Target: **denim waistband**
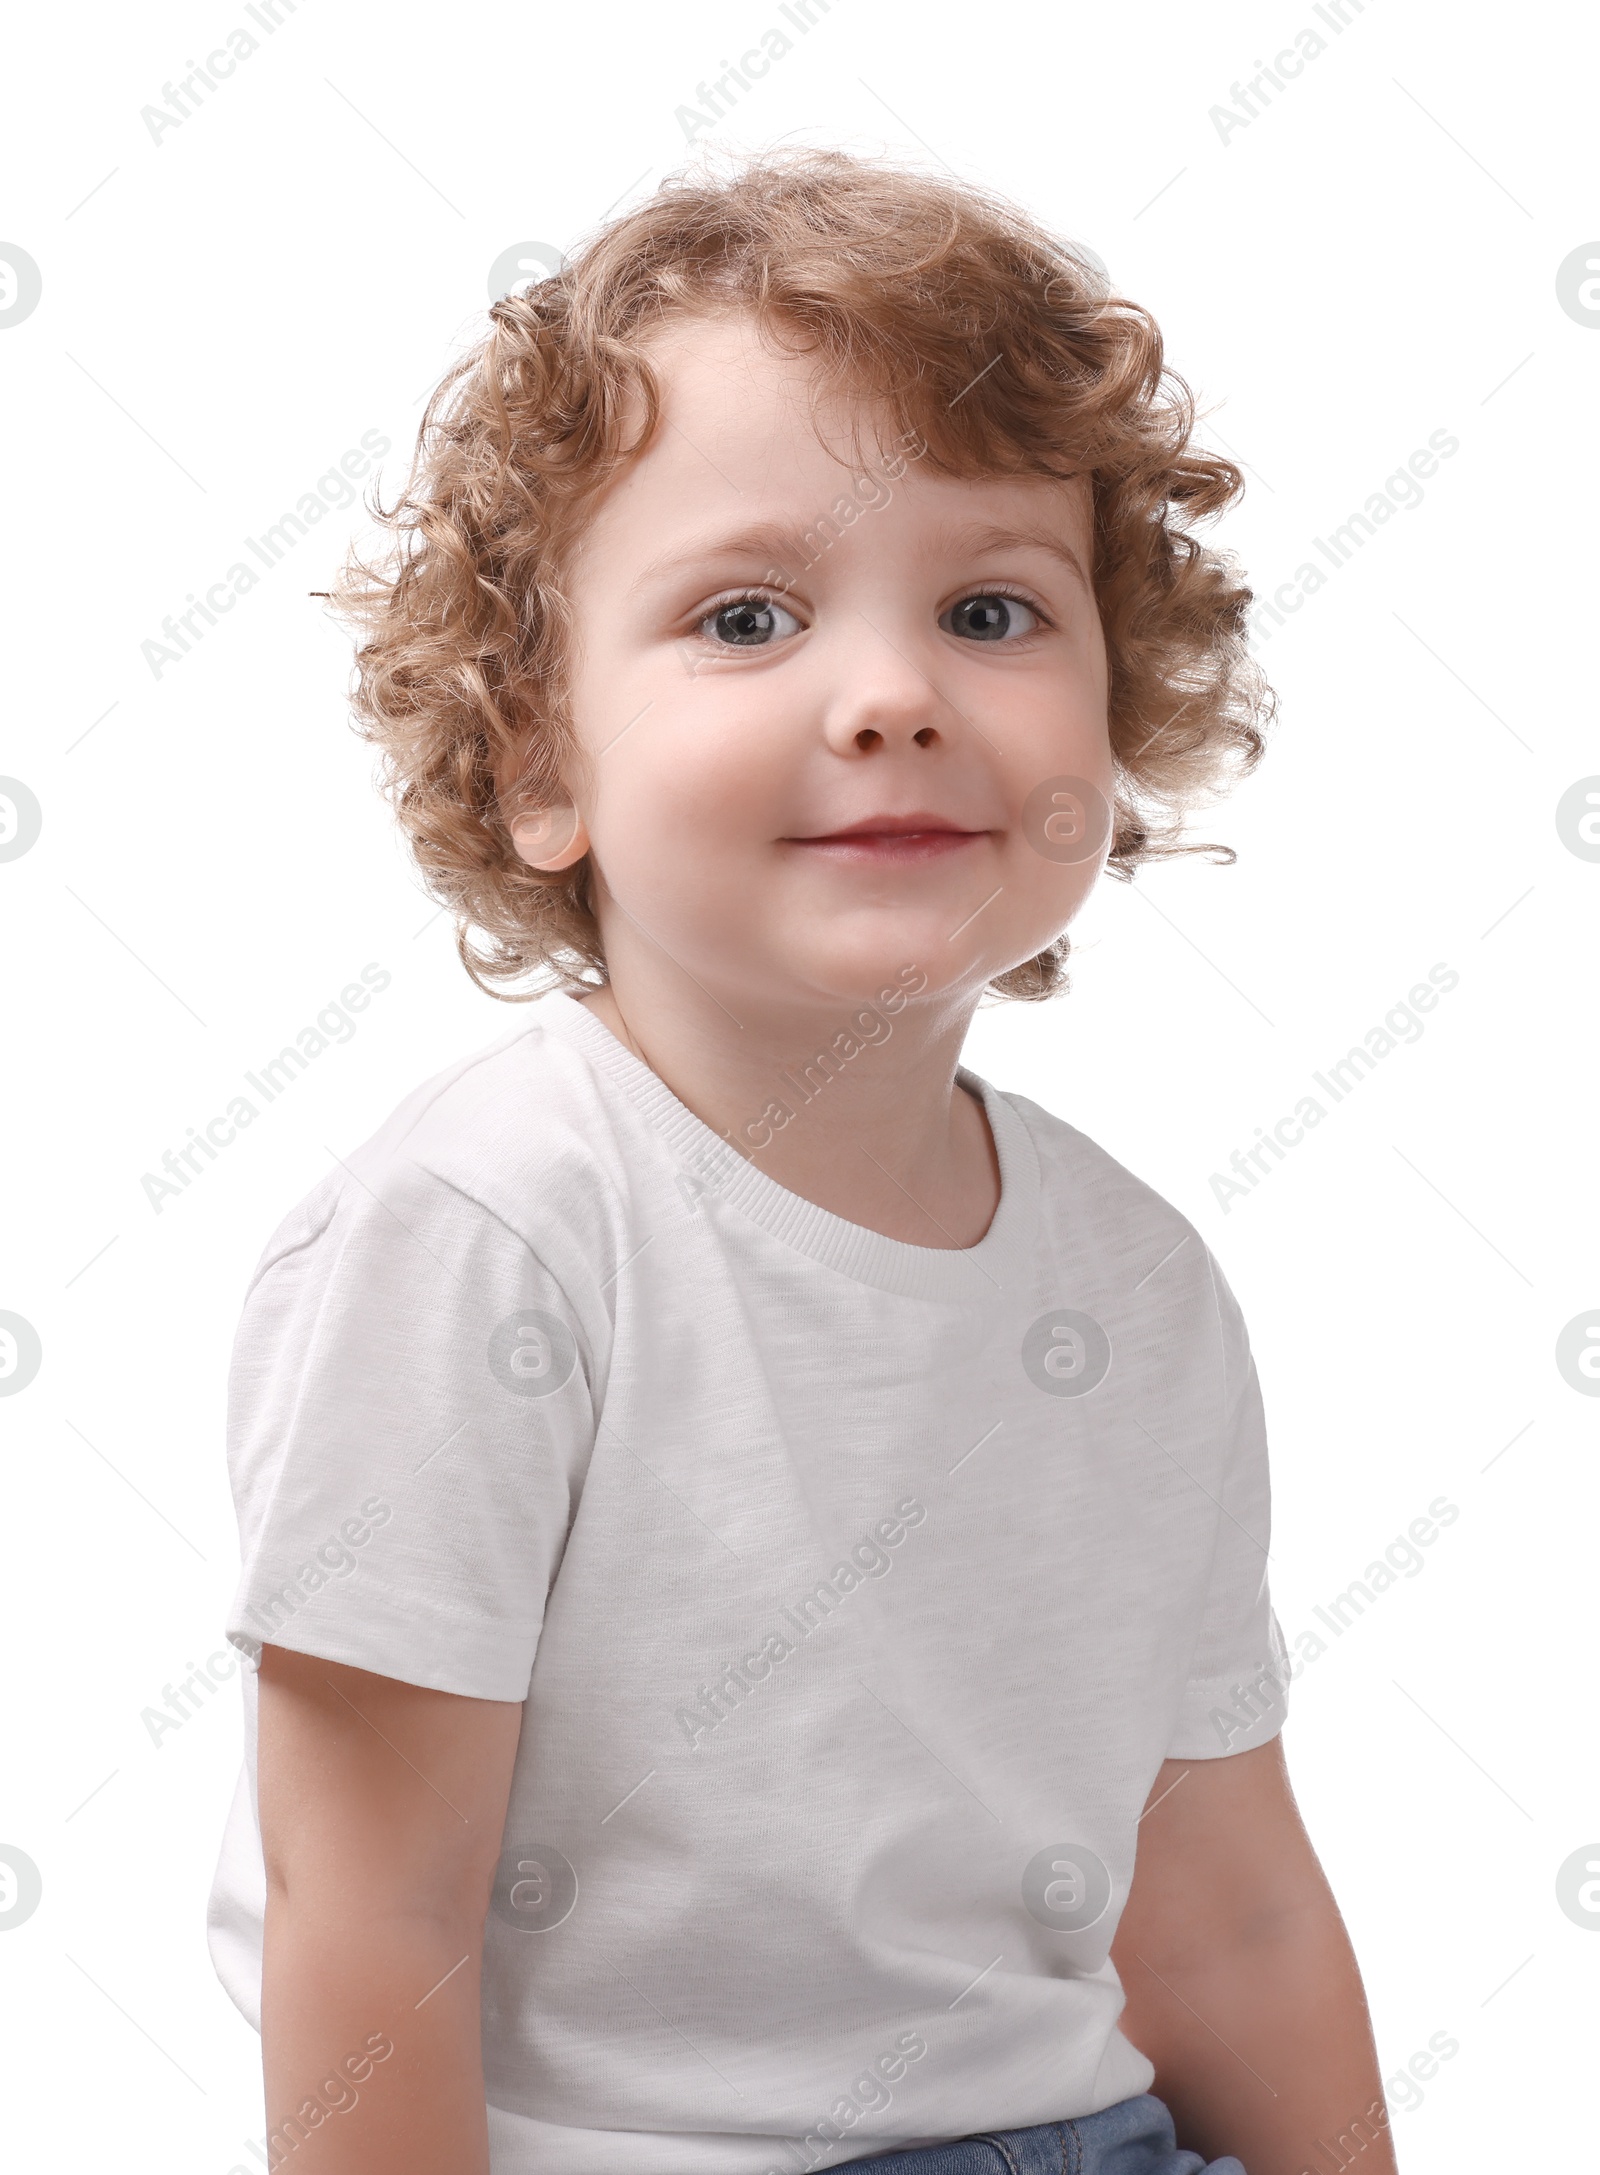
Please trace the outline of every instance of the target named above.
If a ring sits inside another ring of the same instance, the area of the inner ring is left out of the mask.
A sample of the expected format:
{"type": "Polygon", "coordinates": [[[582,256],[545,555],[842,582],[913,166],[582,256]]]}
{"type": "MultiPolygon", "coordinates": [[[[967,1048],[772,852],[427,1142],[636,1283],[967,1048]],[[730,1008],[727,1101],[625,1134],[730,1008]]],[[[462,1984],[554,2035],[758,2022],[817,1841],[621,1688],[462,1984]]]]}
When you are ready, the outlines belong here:
{"type": "Polygon", "coordinates": [[[1161,2099],[1144,2093],[1088,2116],[1016,2130],[983,2133],[919,2148],[836,2164],[857,2175],[983,2175],[1246,2175],[1241,2163],[1230,2155],[1206,2163],[1199,2154],[1177,2148],[1172,2117],[1161,2099]]]}

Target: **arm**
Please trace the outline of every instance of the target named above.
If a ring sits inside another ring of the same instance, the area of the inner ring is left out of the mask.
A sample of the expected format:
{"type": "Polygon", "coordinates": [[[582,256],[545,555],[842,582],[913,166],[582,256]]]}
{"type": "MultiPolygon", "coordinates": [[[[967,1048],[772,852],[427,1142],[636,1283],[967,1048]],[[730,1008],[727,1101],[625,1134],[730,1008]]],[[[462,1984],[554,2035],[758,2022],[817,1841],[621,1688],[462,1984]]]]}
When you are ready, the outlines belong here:
{"type": "Polygon", "coordinates": [[[480,2034],[480,1973],[484,1920],[498,1858],[522,1713],[520,1704],[467,1698],[395,1680],[269,1644],[261,1652],[258,1714],[258,1790],[267,1881],[262,2014],[263,2059],[271,2160],[291,2150],[297,2175],[485,2175],[489,2166],[480,2034]]]}
{"type": "Polygon", "coordinates": [[[1294,1802],[1278,1739],[1253,1750],[1215,1759],[1164,1762],[1152,1789],[1140,1833],[1132,1889],[1111,1952],[1128,1997],[1121,2028],[1156,2066],[1154,2090],[1172,2110],[1180,2144],[1211,2158],[1233,2152],[1251,2175],[1293,2175],[1355,2160],[1362,2175],[1394,2175],[1395,2162],[1363,1988],[1347,1934],[1294,1802]]]}

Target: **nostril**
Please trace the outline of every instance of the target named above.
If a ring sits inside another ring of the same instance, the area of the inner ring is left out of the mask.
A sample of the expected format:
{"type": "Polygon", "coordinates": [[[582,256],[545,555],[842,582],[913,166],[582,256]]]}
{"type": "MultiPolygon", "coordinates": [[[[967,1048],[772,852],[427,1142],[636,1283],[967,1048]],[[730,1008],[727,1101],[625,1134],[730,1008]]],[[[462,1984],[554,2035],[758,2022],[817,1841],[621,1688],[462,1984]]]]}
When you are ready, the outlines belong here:
{"type": "Polygon", "coordinates": [[[931,745],[937,736],[935,729],[931,727],[920,729],[913,737],[915,742],[918,746],[925,747],[931,745]]]}
{"type": "Polygon", "coordinates": [[[882,735],[874,728],[862,728],[855,736],[856,746],[863,752],[868,752],[881,741],[882,735]]]}

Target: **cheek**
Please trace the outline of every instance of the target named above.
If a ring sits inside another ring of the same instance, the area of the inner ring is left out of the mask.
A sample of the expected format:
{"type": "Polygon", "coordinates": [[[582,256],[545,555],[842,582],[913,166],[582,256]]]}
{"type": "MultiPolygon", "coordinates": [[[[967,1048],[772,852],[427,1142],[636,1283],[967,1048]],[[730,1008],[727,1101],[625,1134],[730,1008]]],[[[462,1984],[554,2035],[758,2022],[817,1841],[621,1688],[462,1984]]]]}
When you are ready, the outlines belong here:
{"type": "Polygon", "coordinates": [[[718,718],[702,682],[690,702],[670,687],[595,763],[589,830],[602,872],[626,871],[626,884],[659,897],[681,892],[686,907],[698,899],[707,903],[748,883],[752,861],[782,829],[783,781],[788,772],[769,720],[750,716],[754,701],[747,693],[719,706],[734,713],[718,718]]]}
{"type": "Polygon", "coordinates": [[[1053,671],[1028,686],[1011,709],[1004,741],[1005,790],[1019,839],[1053,869],[1064,872],[1104,859],[1111,840],[1117,768],[1111,749],[1103,668],[1104,646],[1098,635],[1093,645],[1082,644],[1053,671]]]}
{"type": "Polygon", "coordinates": [[[1048,712],[1031,717],[1008,756],[1006,794],[1010,816],[1005,844],[1003,876],[1009,892],[1010,922],[1015,937],[1044,944],[1068,924],[1099,881],[1113,842],[1115,777],[1104,711],[1097,707],[1093,690],[1080,690],[1076,698],[1060,689],[1048,712]]]}
{"type": "Polygon", "coordinates": [[[1045,775],[1088,768],[1091,777],[1111,768],[1108,719],[1110,666],[1103,628],[1097,611],[1088,602],[1058,607],[1058,625],[1030,655],[1019,650],[994,667],[985,645],[973,644],[965,681],[972,700],[961,707],[982,727],[987,711],[1005,731],[987,728],[998,747],[984,751],[1004,764],[1009,779],[1024,777],[1024,792],[1045,775]]]}
{"type": "Polygon", "coordinates": [[[1047,858],[1014,833],[1003,874],[1011,897],[1010,923],[1016,935],[1037,949],[1054,939],[1074,918],[1099,881],[1104,862],[1103,849],[1080,861],[1060,862],[1047,858]]]}
{"type": "Polygon", "coordinates": [[[1074,608],[1069,631],[1062,644],[1058,675],[1061,728],[1073,740],[1108,741],[1110,662],[1103,625],[1097,605],[1086,599],[1074,608]]]}

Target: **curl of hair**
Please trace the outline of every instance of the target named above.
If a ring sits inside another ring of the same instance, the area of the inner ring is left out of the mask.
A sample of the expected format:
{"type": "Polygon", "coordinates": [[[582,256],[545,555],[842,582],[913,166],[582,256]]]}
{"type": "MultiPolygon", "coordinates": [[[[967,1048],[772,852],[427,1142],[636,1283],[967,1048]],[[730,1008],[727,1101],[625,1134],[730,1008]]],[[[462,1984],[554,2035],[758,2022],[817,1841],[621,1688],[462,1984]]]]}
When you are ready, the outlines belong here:
{"type": "MultiPolygon", "coordinates": [[[[390,542],[375,565],[352,553],[330,593],[333,611],[358,632],[352,722],[380,754],[381,779],[429,890],[455,915],[460,958],[480,988],[512,1000],[605,978],[585,859],[557,876],[534,871],[516,856],[508,825],[518,806],[558,798],[578,756],[566,691],[572,617],[562,578],[587,508],[649,441],[659,416],[659,385],[642,349],[670,318],[748,312],[777,346],[812,358],[820,387],[864,400],[944,475],[1090,476],[1093,503],[1094,585],[1109,657],[1109,734],[1116,772],[1109,871],[1127,882],[1141,863],[1197,852],[1231,863],[1232,848],[1183,840],[1184,819],[1259,761],[1276,700],[1247,649],[1248,588],[1232,555],[1201,543],[1193,525],[1221,514],[1244,489],[1237,466],[1194,445],[1194,396],[1164,363],[1161,333],[1147,310],[1114,292],[1098,264],[990,192],[837,151],[791,149],[747,159],[726,173],[682,172],[601,231],[559,272],[492,305],[489,331],[439,382],[422,417],[409,476],[393,506],[372,507],[390,542]]],[[[1037,1001],[1065,988],[1068,938],[993,980],[993,996],[1037,1001]]]]}

